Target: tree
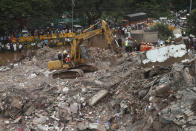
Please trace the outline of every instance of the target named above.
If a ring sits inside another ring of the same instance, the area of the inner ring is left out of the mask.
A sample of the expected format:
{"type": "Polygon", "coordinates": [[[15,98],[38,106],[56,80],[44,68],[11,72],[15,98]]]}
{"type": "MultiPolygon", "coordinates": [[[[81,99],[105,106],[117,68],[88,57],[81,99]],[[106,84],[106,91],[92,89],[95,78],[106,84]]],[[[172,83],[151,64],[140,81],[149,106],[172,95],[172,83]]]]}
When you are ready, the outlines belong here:
{"type": "Polygon", "coordinates": [[[195,24],[196,18],[196,9],[192,10],[192,11],[188,19],[188,32],[193,34],[196,35],[196,22],[195,24]]]}
{"type": "Polygon", "coordinates": [[[158,23],[158,24],[155,25],[151,27],[149,31],[158,31],[158,37],[163,40],[169,39],[168,38],[168,37],[173,35],[172,30],[171,31],[168,27],[168,25],[158,23]]]}
{"type": "MultiPolygon", "coordinates": [[[[190,0],[171,0],[172,5],[172,9],[175,11],[179,11],[179,10],[188,8],[189,6],[189,4],[190,0]]],[[[193,1],[194,1],[195,0],[193,0],[193,1]]]]}
{"type": "Polygon", "coordinates": [[[0,12],[1,10],[0,17],[0,33],[3,34],[6,32],[11,32],[15,31],[20,30],[25,27],[28,27],[29,29],[33,28],[37,28],[43,25],[44,25],[54,17],[55,13],[53,9],[54,9],[52,2],[49,0],[1,0],[0,3],[0,12]]]}
{"type": "MultiPolygon", "coordinates": [[[[142,12],[146,12],[149,16],[157,18],[161,16],[168,16],[171,9],[176,11],[182,9],[189,7],[189,0],[131,0],[88,0],[90,1],[84,0],[74,0],[75,2],[74,13],[74,17],[79,17],[86,18],[88,24],[94,23],[94,21],[100,18],[111,18],[117,21],[121,19],[124,14],[142,12]]],[[[64,11],[71,12],[72,6],[72,0],[0,0],[0,33],[10,32],[18,30],[26,27],[30,29],[34,29],[46,25],[53,20],[60,17],[64,11]]],[[[196,0],[193,0],[193,9],[196,5],[196,0]]]]}

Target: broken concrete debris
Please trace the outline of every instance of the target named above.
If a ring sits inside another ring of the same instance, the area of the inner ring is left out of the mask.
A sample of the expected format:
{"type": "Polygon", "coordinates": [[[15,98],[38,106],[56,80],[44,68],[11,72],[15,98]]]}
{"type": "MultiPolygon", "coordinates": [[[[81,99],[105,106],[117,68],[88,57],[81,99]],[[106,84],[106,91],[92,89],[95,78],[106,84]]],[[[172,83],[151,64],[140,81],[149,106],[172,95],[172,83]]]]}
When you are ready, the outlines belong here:
{"type": "Polygon", "coordinates": [[[94,105],[101,99],[107,95],[108,93],[108,91],[106,90],[101,90],[93,96],[89,101],[89,105],[93,106],[94,105]]]}
{"type": "Polygon", "coordinates": [[[50,75],[51,72],[47,70],[47,62],[54,57],[56,53],[56,49],[45,48],[38,50],[36,55],[31,59],[25,59],[16,64],[18,66],[5,66],[0,68],[0,116],[0,129],[5,130],[21,130],[66,131],[89,131],[87,130],[98,131],[152,131],[150,130],[159,131],[190,131],[196,128],[195,122],[196,104],[195,65],[195,60],[187,60],[183,62],[177,62],[174,64],[164,64],[168,66],[156,66],[142,65],[140,58],[140,53],[138,52],[133,55],[122,55],[122,60],[114,63],[114,58],[120,57],[106,49],[91,47],[89,51],[91,57],[89,63],[96,66],[99,70],[89,73],[84,74],[84,76],[76,79],[52,79],[50,75]]]}

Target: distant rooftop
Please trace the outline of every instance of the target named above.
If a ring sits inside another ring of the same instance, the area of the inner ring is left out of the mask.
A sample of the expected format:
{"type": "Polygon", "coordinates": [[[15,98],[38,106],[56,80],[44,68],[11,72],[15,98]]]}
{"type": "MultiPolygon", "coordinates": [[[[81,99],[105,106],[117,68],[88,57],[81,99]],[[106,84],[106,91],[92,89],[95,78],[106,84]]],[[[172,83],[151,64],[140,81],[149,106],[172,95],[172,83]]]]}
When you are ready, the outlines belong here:
{"type": "Polygon", "coordinates": [[[143,12],[139,12],[139,13],[130,14],[124,15],[132,18],[133,17],[140,16],[147,15],[147,14],[143,12]]]}

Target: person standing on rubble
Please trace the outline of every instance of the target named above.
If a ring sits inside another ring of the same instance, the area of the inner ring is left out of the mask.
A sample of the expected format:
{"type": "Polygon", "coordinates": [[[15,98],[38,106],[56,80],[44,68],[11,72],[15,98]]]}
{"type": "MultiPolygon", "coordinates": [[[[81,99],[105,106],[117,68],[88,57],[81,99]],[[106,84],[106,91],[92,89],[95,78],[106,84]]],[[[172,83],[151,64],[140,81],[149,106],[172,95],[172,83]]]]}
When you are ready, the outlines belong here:
{"type": "Polygon", "coordinates": [[[128,41],[128,52],[132,52],[134,44],[133,46],[133,43],[132,38],[129,38],[128,41]]]}
{"type": "Polygon", "coordinates": [[[124,44],[125,44],[125,51],[128,52],[129,52],[128,39],[127,37],[124,44]]]}
{"type": "Polygon", "coordinates": [[[8,51],[10,51],[10,44],[8,42],[6,45],[8,51]]]}
{"type": "Polygon", "coordinates": [[[65,59],[66,63],[69,63],[71,60],[69,55],[69,53],[65,59]]]}
{"type": "Polygon", "coordinates": [[[134,40],[133,45],[133,51],[136,51],[137,49],[137,40],[134,40]]]}
{"type": "Polygon", "coordinates": [[[64,50],[63,53],[63,61],[66,62],[66,57],[67,59],[68,54],[67,50],[64,50]]]}

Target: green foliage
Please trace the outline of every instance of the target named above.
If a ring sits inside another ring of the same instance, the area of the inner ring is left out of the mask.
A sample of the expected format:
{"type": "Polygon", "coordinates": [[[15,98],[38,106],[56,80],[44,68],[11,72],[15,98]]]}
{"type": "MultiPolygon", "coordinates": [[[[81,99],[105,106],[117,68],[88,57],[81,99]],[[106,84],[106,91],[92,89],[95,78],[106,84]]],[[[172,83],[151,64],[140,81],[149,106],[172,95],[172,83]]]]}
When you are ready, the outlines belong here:
{"type": "MultiPolygon", "coordinates": [[[[123,15],[129,13],[144,12],[148,13],[149,16],[157,18],[161,16],[170,16],[170,10],[177,10],[184,9],[189,7],[189,0],[75,0],[74,13],[74,17],[79,17],[86,18],[86,23],[91,24],[96,20],[100,18],[108,18],[112,19],[116,22],[119,22],[122,18],[123,15]]],[[[11,32],[26,27],[30,29],[34,29],[46,25],[60,16],[66,11],[71,13],[72,7],[72,0],[0,0],[0,33],[11,32]]],[[[196,5],[196,0],[193,0],[193,9],[196,5]]]]}
{"type": "Polygon", "coordinates": [[[188,32],[193,34],[196,35],[196,9],[192,10],[192,11],[188,19],[188,32]]]}
{"type": "Polygon", "coordinates": [[[151,27],[149,31],[158,31],[158,37],[163,40],[169,39],[168,38],[168,37],[173,35],[172,30],[171,31],[168,27],[168,25],[158,23],[158,24],[155,25],[151,27]]]}
{"type": "Polygon", "coordinates": [[[0,3],[0,12],[1,10],[0,17],[0,33],[4,33],[5,31],[10,32],[26,27],[30,28],[30,29],[39,27],[46,24],[54,15],[53,10],[51,10],[53,7],[53,3],[49,0],[1,0],[0,3]]]}
{"type": "MultiPolygon", "coordinates": [[[[176,11],[187,8],[188,6],[189,8],[189,4],[190,0],[171,0],[171,1],[173,5],[173,10],[178,10],[176,11]]],[[[195,0],[193,0],[193,1],[194,1],[195,0]]]]}

